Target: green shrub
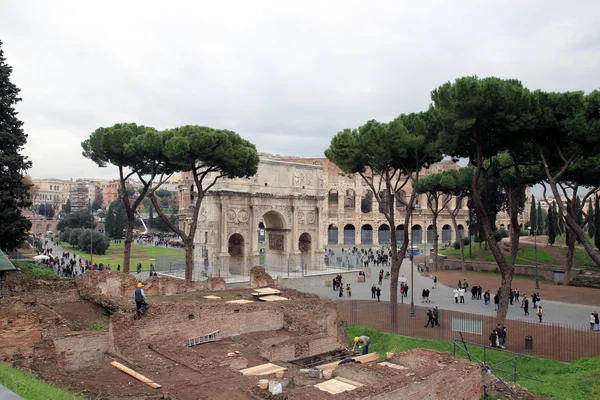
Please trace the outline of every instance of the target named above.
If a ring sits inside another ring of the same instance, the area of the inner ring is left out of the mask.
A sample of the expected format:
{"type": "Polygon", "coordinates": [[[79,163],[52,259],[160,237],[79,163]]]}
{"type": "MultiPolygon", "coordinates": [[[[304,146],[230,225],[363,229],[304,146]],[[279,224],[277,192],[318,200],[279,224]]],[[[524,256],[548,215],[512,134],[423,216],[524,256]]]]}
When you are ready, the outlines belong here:
{"type": "Polygon", "coordinates": [[[506,238],[509,237],[509,232],[505,229],[498,229],[497,232],[499,232],[502,237],[502,238],[506,238]]]}
{"type": "Polygon", "coordinates": [[[459,241],[455,241],[454,243],[453,241],[453,247],[455,250],[459,250],[460,249],[460,245],[459,241]]]}
{"type": "Polygon", "coordinates": [[[470,237],[464,237],[462,239],[463,241],[463,245],[467,246],[471,244],[471,240],[470,237]]]}
{"type": "Polygon", "coordinates": [[[494,232],[494,238],[496,242],[500,242],[503,238],[502,233],[498,230],[494,232]]]}

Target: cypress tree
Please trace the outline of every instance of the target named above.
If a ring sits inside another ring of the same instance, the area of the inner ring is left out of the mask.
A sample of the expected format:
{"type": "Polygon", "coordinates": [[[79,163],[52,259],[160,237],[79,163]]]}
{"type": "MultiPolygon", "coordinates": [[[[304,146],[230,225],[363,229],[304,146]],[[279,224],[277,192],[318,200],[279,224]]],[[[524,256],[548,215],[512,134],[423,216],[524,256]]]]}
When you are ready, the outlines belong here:
{"type": "Polygon", "coordinates": [[[548,241],[552,246],[555,242],[555,241],[557,234],[556,219],[553,207],[549,207],[548,212],[547,218],[548,234],[548,241]]]}
{"type": "Polygon", "coordinates": [[[532,195],[531,198],[530,220],[530,226],[532,234],[536,234],[537,223],[536,210],[536,203],[534,195],[532,195]]]}
{"type": "Polygon", "coordinates": [[[557,230],[559,235],[561,235],[565,232],[564,221],[563,216],[558,213],[557,205],[555,201],[553,201],[553,213],[555,217],[557,230]]]}
{"type": "Polygon", "coordinates": [[[544,216],[542,210],[540,201],[538,201],[537,204],[537,208],[536,215],[537,221],[536,226],[537,230],[537,234],[541,235],[545,234],[544,220],[544,216]]]}
{"type": "Polygon", "coordinates": [[[10,251],[25,241],[32,223],[21,213],[21,209],[28,208],[31,204],[30,185],[24,179],[25,171],[31,167],[31,162],[20,153],[27,141],[27,137],[22,128],[23,123],[17,117],[15,106],[21,99],[19,95],[20,89],[9,80],[13,69],[6,62],[2,48],[2,41],[0,41],[0,169],[1,182],[0,187],[0,250],[10,251]]]}

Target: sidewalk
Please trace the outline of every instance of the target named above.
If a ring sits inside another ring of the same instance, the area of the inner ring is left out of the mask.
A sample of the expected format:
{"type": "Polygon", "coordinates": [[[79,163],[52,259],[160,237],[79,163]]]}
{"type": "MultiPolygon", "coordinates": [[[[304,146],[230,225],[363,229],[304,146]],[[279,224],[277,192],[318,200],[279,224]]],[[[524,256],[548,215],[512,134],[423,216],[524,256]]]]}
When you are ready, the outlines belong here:
{"type": "MultiPolygon", "coordinates": [[[[410,268],[411,264],[409,260],[404,260],[400,270],[400,276],[406,277],[409,288],[408,296],[403,299],[405,304],[411,302],[411,293],[414,294],[414,304],[421,305],[421,293],[424,288],[429,288],[431,292],[430,297],[431,302],[426,305],[432,307],[437,306],[442,309],[493,316],[495,316],[494,305],[484,306],[483,300],[471,300],[471,295],[467,292],[464,304],[456,304],[454,298],[453,287],[445,286],[438,280],[437,289],[431,289],[433,285],[433,279],[417,273],[415,263],[414,286],[410,283],[410,268]]],[[[370,288],[374,283],[377,287],[379,268],[389,272],[390,267],[378,268],[372,268],[371,277],[367,277],[365,283],[357,283],[358,273],[344,275],[343,284],[350,283],[352,288],[352,297],[340,297],[337,291],[333,291],[331,285],[325,287],[323,278],[305,278],[282,280],[281,285],[301,291],[315,293],[321,297],[337,300],[372,300],[370,288]]],[[[589,328],[589,316],[596,308],[590,306],[545,300],[542,295],[542,304],[545,314],[544,323],[556,323],[580,326],[589,328]]],[[[537,319],[534,312],[530,311],[530,316],[525,316],[522,309],[516,303],[509,307],[507,318],[533,321],[537,319]]],[[[389,301],[389,294],[390,280],[383,279],[381,301],[389,301]]],[[[485,288],[491,291],[497,290],[497,286],[485,288]]],[[[477,283],[469,281],[470,286],[477,283]]],[[[402,300],[399,296],[398,300],[399,304],[402,300]]]]}

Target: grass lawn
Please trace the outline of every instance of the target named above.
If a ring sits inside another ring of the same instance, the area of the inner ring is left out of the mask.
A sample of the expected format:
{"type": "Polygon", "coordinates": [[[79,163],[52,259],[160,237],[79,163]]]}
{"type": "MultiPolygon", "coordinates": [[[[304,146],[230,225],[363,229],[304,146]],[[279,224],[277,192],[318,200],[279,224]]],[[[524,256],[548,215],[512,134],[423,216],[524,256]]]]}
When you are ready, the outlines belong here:
{"type": "MultiPolygon", "coordinates": [[[[136,263],[142,263],[142,270],[149,270],[149,263],[156,264],[155,257],[169,257],[183,259],[185,258],[185,253],[183,249],[178,249],[132,244],[131,249],[131,257],[130,266],[131,270],[135,270],[136,263]]],[[[124,244],[115,244],[111,243],[105,255],[93,255],[93,261],[96,263],[110,264],[114,271],[119,263],[123,267],[123,260],[124,244]]],[[[71,247],[68,243],[62,241],[61,245],[70,252],[73,252],[82,257],[89,260],[90,254],[82,251],[76,248],[71,247]]]]}
{"type": "Polygon", "coordinates": [[[16,261],[12,261],[13,265],[20,268],[22,271],[32,279],[37,279],[58,280],[59,278],[57,274],[49,267],[43,266],[28,262],[16,261]]]}
{"type": "MultiPolygon", "coordinates": [[[[530,376],[542,380],[543,382],[532,381],[522,378],[516,380],[520,385],[527,388],[530,392],[553,399],[573,400],[578,399],[600,399],[600,357],[581,359],[571,363],[564,363],[554,360],[533,358],[519,358],[517,362],[517,370],[520,374],[530,376]]],[[[416,348],[424,348],[448,352],[453,352],[453,344],[448,341],[435,341],[382,333],[383,332],[354,325],[347,328],[350,345],[354,345],[350,338],[362,335],[368,335],[371,339],[372,351],[376,351],[384,358],[385,352],[396,346],[398,352],[410,350],[416,348]],[[385,349],[382,345],[382,339],[385,344],[385,349]]],[[[510,358],[508,354],[495,351],[487,351],[488,364],[494,364],[510,358]]],[[[472,346],[469,350],[477,357],[483,359],[482,349],[472,346]]],[[[467,359],[467,354],[463,351],[457,350],[458,357],[467,359]]],[[[508,361],[502,369],[512,370],[512,364],[508,361]]]]}
{"type": "Polygon", "coordinates": [[[84,400],[84,398],[76,395],[40,380],[31,372],[10,367],[8,364],[0,363],[0,383],[27,400],[84,400]]]}

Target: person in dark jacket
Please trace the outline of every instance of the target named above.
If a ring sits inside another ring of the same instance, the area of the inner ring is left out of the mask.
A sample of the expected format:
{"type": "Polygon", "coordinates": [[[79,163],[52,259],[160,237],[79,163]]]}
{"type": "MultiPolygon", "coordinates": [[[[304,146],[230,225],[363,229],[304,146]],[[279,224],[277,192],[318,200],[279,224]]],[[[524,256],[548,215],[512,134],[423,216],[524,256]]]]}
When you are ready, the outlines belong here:
{"type": "Polygon", "coordinates": [[[497,292],[494,296],[494,300],[495,310],[498,310],[499,306],[499,302],[500,298],[497,292]]]}
{"type": "Polygon", "coordinates": [[[145,296],[142,283],[138,283],[134,293],[134,298],[136,305],[136,319],[140,319],[142,314],[145,310],[147,308],[147,304],[145,298],[145,296]]]}
{"type": "Polygon", "coordinates": [[[439,310],[437,306],[435,306],[433,310],[433,320],[436,326],[440,326],[439,321],[439,310]]]}
{"type": "Polygon", "coordinates": [[[431,327],[434,328],[434,323],[432,310],[430,308],[427,312],[427,314],[428,320],[426,325],[425,326],[426,329],[431,323],[431,327]]]}

